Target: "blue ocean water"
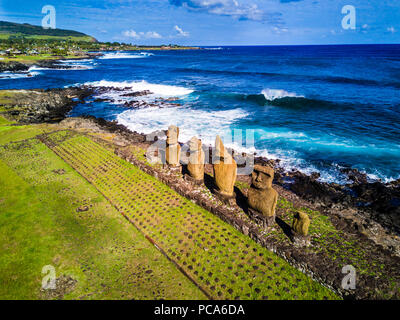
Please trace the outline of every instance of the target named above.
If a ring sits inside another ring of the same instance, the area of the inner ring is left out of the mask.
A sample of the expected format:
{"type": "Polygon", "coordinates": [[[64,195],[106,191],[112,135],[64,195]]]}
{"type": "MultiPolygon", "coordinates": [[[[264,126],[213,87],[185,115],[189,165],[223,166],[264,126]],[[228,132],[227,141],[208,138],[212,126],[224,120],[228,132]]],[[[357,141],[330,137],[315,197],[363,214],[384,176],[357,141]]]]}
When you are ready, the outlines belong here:
{"type": "Polygon", "coordinates": [[[129,109],[122,105],[128,98],[122,97],[123,92],[115,91],[105,95],[113,102],[94,102],[78,105],[70,115],[90,114],[116,120],[137,131],[147,133],[175,124],[181,127],[181,141],[185,142],[195,135],[201,137],[204,143],[213,143],[215,135],[233,133],[235,129],[254,130],[254,147],[233,140],[233,147],[241,146],[260,155],[282,159],[282,164],[289,168],[294,167],[306,172],[320,171],[322,181],[346,182],[340,171],[342,167],[353,167],[367,173],[371,179],[380,179],[387,181],[400,178],[400,45],[355,45],[351,46],[289,46],[205,48],[205,50],[181,51],[158,51],[138,53],[108,53],[101,59],[63,63],[76,66],[76,70],[46,70],[34,68],[30,71],[34,76],[29,78],[19,75],[0,74],[0,89],[54,88],[80,84],[125,88],[134,91],[149,90],[155,94],[144,99],[177,98],[178,106],[129,109]]]}

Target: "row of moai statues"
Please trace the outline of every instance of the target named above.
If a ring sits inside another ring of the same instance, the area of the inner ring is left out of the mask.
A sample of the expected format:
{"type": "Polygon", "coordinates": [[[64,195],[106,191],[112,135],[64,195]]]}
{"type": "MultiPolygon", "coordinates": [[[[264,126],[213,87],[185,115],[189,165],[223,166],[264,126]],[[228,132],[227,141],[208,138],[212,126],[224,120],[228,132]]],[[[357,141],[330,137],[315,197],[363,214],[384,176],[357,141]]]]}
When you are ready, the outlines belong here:
{"type": "MultiPolygon", "coordinates": [[[[278,193],[272,186],[274,178],[274,169],[267,166],[255,165],[252,174],[252,183],[248,191],[247,203],[249,215],[254,219],[261,222],[264,228],[272,227],[275,223],[276,215],[276,207],[278,199],[278,193]]],[[[213,167],[214,181],[216,188],[214,192],[219,198],[228,203],[236,198],[234,190],[237,174],[237,164],[231,154],[226,150],[220,137],[217,135],[215,143],[215,153],[212,160],[213,167]]],[[[205,165],[205,155],[200,138],[193,137],[189,143],[189,148],[190,154],[187,167],[190,179],[198,184],[204,183],[205,165]]],[[[180,162],[181,148],[178,141],[179,133],[179,128],[175,126],[170,126],[167,131],[166,160],[167,165],[171,168],[180,168],[180,162]]],[[[298,238],[304,238],[308,236],[308,230],[310,223],[308,215],[301,211],[295,211],[292,225],[293,235],[298,238]]]]}

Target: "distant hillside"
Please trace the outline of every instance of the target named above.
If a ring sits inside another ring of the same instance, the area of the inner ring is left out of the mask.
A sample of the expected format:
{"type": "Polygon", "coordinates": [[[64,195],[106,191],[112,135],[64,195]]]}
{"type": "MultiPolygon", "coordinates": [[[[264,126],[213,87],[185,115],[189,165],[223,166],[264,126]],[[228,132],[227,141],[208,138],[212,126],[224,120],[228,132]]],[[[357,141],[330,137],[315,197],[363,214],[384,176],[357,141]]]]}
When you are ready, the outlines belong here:
{"type": "Polygon", "coordinates": [[[45,29],[40,26],[36,26],[28,24],[22,24],[4,21],[0,21],[0,39],[7,39],[13,36],[31,38],[35,38],[46,39],[44,38],[54,39],[67,38],[79,41],[85,41],[98,42],[95,38],[80,32],[70,30],[56,29],[45,29]]]}

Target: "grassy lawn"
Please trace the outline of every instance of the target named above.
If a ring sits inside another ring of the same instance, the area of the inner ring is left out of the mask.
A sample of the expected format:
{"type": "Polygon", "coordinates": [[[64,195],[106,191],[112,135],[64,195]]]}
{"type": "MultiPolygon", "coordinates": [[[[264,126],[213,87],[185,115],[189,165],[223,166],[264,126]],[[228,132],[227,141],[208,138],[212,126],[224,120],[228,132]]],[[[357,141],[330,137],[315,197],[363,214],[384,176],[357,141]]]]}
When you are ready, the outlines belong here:
{"type": "Polygon", "coordinates": [[[153,246],[90,184],[39,140],[33,139],[10,143],[8,142],[26,139],[46,130],[37,126],[11,127],[6,120],[0,118],[0,166],[0,299],[47,299],[51,298],[80,299],[204,299],[202,292],[180,272],[153,246]],[[47,265],[54,265],[59,287],[55,290],[41,291],[42,268],[47,265]],[[71,279],[64,283],[61,279],[71,279]]]}
{"type": "Polygon", "coordinates": [[[48,136],[46,143],[61,157],[79,172],[116,206],[121,213],[129,218],[132,223],[153,240],[192,278],[214,299],[338,299],[334,293],[312,280],[280,258],[207,211],[181,196],[159,181],[118,157],[113,152],[94,142],[88,137],[68,131],[61,131],[48,136]]]}
{"type": "MultiPolygon", "coordinates": [[[[37,55],[18,55],[14,57],[6,57],[5,56],[3,60],[0,61],[5,62],[9,62],[13,61],[18,62],[29,64],[32,64],[38,61],[43,60],[56,60],[61,58],[60,56],[56,56],[49,54],[39,54],[37,55]]],[[[69,59],[80,58],[83,56],[75,55],[68,55],[61,57],[64,59],[69,59]]]]}

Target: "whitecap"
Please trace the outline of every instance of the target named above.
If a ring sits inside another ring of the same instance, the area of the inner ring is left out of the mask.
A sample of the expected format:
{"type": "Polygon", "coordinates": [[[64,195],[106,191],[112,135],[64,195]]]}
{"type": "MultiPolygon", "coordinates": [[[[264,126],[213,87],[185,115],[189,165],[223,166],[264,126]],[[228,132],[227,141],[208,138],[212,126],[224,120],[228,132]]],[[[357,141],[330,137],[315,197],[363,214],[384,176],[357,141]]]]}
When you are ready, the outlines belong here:
{"type": "Polygon", "coordinates": [[[146,58],[154,55],[153,53],[141,52],[137,53],[133,53],[115,52],[109,52],[111,53],[107,53],[100,57],[99,59],[107,60],[108,59],[131,59],[146,58]]]}
{"type": "MultiPolygon", "coordinates": [[[[191,94],[194,90],[183,87],[171,85],[156,84],[150,83],[144,80],[140,81],[129,81],[117,82],[113,81],[101,80],[102,81],[90,82],[84,83],[87,85],[97,87],[103,87],[128,88],[132,92],[145,91],[147,90],[151,92],[153,97],[167,98],[174,97],[179,97],[191,94]]],[[[127,91],[122,93],[127,93],[127,91]]]]}
{"type": "Polygon", "coordinates": [[[289,92],[282,89],[271,89],[267,88],[267,89],[262,90],[261,94],[263,94],[266,100],[271,101],[276,100],[274,99],[279,99],[287,97],[303,97],[304,99],[304,96],[298,95],[295,93],[289,92]]]}
{"type": "Polygon", "coordinates": [[[14,73],[9,71],[1,72],[0,75],[0,80],[11,79],[21,79],[34,77],[41,74],[42,73],[35,71],[31,71],[33,70],[29,69],[28,72],[14,73]]]}
{"type": "Polygon", "coordinates": [[[117,121],[132,130],[146,134],[159,130],[164,130],[173,124],[180,127],[180,135],[179,140],[183,142],[189,141],[194,135],[201,139],[205,145],[214,145],[216,135],[224,136],[229,134],[231,125],[238,119],[248,116],[247,112],[241,109],[212,111],[198,110],[185,107],[166,107],[168,108],[152,107],[154,108],[136,109],[128,110],[122,113],[117,116],[117,121]]]}

